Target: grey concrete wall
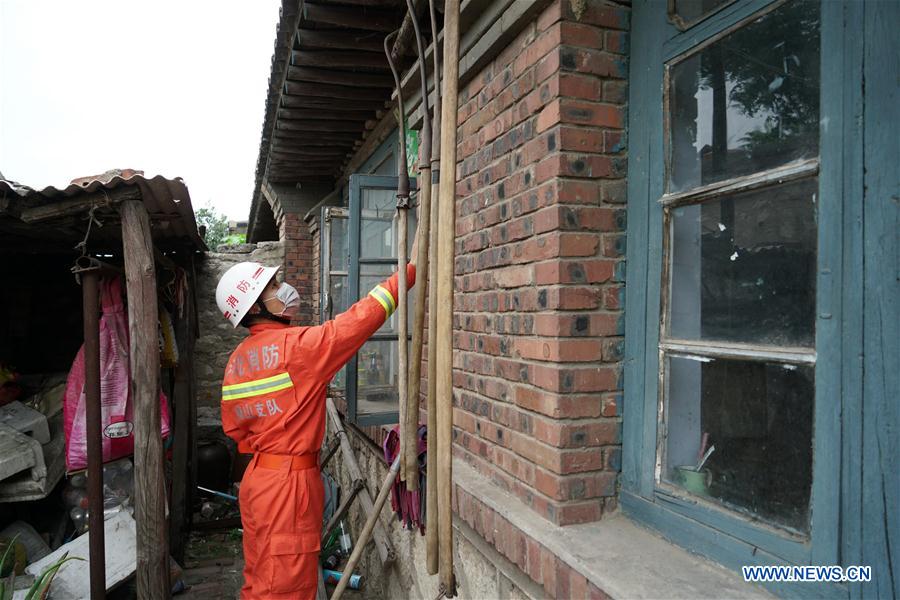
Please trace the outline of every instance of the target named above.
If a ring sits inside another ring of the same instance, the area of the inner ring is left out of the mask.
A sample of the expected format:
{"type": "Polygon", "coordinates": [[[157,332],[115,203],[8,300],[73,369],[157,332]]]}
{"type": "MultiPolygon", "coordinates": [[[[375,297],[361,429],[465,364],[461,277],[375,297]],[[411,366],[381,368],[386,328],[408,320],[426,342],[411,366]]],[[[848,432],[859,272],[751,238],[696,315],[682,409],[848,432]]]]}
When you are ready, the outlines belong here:
{"type": "MultiPolygon", "coordinates": [[[[390,507],[389,499],[380,516],[382,522],[388,531],[398,557],[389,571],[383,569],[377,553],[371,543],[364,553],[356,572],[364,576],[363,599],[422,599],[431,600],[438,597],[438,577],[427,574],[425,547],[425,538],[417,532],[403,529],[390,507]]],[[[470,526],[454,517],[454,563],[460,600],[507,599],[536,599],[545,597],[544,591],[516,566],[490,546],[470,526]]],[[[358,463],[366,481],[367,487],[374,500],[387,472],[383,455],[373,443],[354,430],[348,427],[348,437],[355,450],[358,463]]],[[[344,489],[349,489],[351,483],[340,452],[327,464],[326,470],[337,478],[344,489]]],[[[354,543],[367,517],[356,501],[345,524],[349,525],[354,543]]],[[[334,434],[329,426],[328,439],[334,434]]]]}
{"type": "Polygon", "coordinates": [[[247,330],[241,327],[234,328],[223,317],[215,304],[215,291],[219,278],[231,267],[240,262],[251,261],[273,266],[281,266],[284,262],[284,250],[282,242],[261,242],[257,244],[244,244],[218,247],[219,252],[208,252],[200,263],[198,271],[198,307],[200,336],[195,348],[195,368],[197,377],[198,393],[197,400],[199,409],[218,409],[220,400],[222,379],[228,358],[236,346],[247,334],[247,330]]]}

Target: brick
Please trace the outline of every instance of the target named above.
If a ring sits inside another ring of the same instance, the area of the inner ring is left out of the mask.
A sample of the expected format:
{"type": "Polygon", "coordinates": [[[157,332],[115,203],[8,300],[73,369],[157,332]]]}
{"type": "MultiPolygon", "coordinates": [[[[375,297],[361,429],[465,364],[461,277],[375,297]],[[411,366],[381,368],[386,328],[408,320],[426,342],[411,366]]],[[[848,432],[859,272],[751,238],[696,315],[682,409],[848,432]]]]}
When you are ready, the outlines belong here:
{"type": "Polygon", "coordinates": [[[551,598],[567,598],[567,596],[558,596],[556,586],[559,573],[556,556],[543,546],[541,552],[541,569],[544,589],[551,598]]]}
{"type": "Polygon", "coordinates": [[[559,21],[563,19],[563,13],[562,2],[553,2],[541,13],[536,22],[537,31],[543,31],[559,21]]]}
{"type": "Polygon", "coordinates": [[[570,587],[570,578],[572,569],[567,564],[557,557],[556,560],[556,565],[557,571],[556,582],[555,597],[561,599],[565,598],[567,599],[572,598],[570,587]]]}
{"type": "Polygon", "coordinates": [[[563,43],[568,45],[599,49],[604,48],[604,31],[595,27],[578,23],[568,21],[560,24],[561,32],[560,38],[563,43]]]}
{"type": "Polygon", "coordinates": [[[578,598],[580,599],[587,598],[588,594],[588,583],[586,578],[581,574],[572,569],[570,572],[570,588],[569,590],[571,598],[578,598]]]}
{"type": "Polygon", "coordinates": [[[627,61],[624,57],[614,54],[598,50],[568,46],[559,46],[559,68],[563,71],[595,75],[600,77],[609,78],[625,79],[628,75],[627,61]]]}
{"type": "Polygon", "coordinates": [[[578,98],[587,100],[598,101],[603,98],[603,80],[590,75],[584,75],[577,73],[566,72],[560,74],[558,78],[558,83],[559,93],[561,96],[578,98]]]}
{"type": "Polygon", "coordinates": [[[498,286],[505,288],[514,288],[532,284],[534,279],[533,267],[529,265],[525,266],[518,266],[502,269],[496,272],[495,276],[495,280],[498,286]]]}
{"type": "Polygon", "coordinates": [[[543,389],[556,392],[595,392],[612,391],[618,389],[618,375],[615,368],[606,366],[587,368],[553,365],[543,365],[537,364],[531,366],[529,375],[531,379],[530,383],[543,389]]]}
{"type": "Polygon", "coordinates": [[[532,538],[527,538],[527,550],[528,562],[526,572],[532,580],[539,584],[543,584],[542,569],[542,546],[532,538]]]}
{"type": "Polygon", "coordinates": [[[549,340],[521,339],[514,342],[514,352],[523,358],[542,361],[561,362],[583,362],[599,360],[601,353],[601,341],[591,339],[569,339],[549,340]]]}
{"type": "Polygon", "coordinates": [[[561,24],[554,24],[539,34],[537,38],[531,43],[527,45],[524,49],[513,62],[512,75],[517,78],[553,50],[559,47],[561,42],[561,24]]]}
{"type": "Polygon", "coordinates": [[[624,81],[603,81],[603,92],[602,97],[604,101],[612,103],[621,104],[626,102],[628,97],[627,83],[624,81]]]}
{"type": "Polygon", "coordinates": [[[610,394],[604,395],[602,402],[602,415],[605,417],[611,417],[621,415],[621,408],[622,395],[619,393],[610,394]]]}
{"type": "Polygon", "coordinates": [[[582,503],[569,503],[558,507],[556,513],[556,523],[560,525],[567,525],[597,521],[602,516],[603,506],[597,499],[582,503]]]}
{"type": "Polygon", "coordinates": [[[564,17],[568,20],[576,20],[581,23],[607,28],[625,30],[629,29],[630,13],[629,9],[621,6],[617,6],[610,3],[591,2],[587,2],[583,13],[578,19],[575,15],[571,5],[567,4],[563,7],[564,13],[564,17]]]}

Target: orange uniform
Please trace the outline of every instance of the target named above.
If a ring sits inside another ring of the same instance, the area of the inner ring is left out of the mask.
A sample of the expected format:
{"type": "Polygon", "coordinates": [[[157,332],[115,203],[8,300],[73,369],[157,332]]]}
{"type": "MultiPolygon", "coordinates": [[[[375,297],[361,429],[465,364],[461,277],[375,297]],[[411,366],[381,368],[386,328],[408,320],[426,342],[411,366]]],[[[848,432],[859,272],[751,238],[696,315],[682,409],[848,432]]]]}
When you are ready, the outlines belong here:
{"type": "MultiPolygon", "coordinates": [[[[223,431],[254,456],[242,480],[239,496],[242,522],[245,568],[241,599],[273,598],[312,599],[316,594],[324,495],[316,458],[325,433],[325,390],[333,377],[397,308],[397,273],[332,321],[316,327],[292,327],[271,321],[250,326],[250,334],[233,352],[227,364],[221,405],[223,431]]],[[[410,288],[415,282],[415,269],[411,264],[407,271],[410,288]]]]}

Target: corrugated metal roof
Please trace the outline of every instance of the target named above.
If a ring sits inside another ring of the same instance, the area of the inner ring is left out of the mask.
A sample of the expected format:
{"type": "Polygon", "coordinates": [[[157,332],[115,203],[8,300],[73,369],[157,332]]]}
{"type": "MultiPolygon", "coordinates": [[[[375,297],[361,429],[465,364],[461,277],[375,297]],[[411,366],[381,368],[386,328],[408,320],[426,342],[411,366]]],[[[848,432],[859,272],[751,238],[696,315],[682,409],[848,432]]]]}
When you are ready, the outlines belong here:
{"type": "MultiPolygon", "coordinates": [[[[0,179],[0,233],[15,240],[43,239],[64,244],[83,236],[90,206],[95,206],[95,218],[100,222],[117,221],[118,215],[114,206],[117,197],[127,194],[129,198],[141,199],[150,215],[154,240],[158,245],[173,246],[189,243],[198,250],[206,250],[206,246],[198,231],[188,189],[180,178],[170,179],[160,176],[145,178],[142,171],[128,170],[109,171],[101,175],[75,179],[70,185],[61,189],[51,186],[38,190],[16,182],[0,179]],[[64,214],[53,213],[64,205],[72,207],[64,214]],[[89,200],[87,207],[79,207],[78,198],[89,200]]],[[[120,239],[119,227],[98,227],[91,232],[93,242],[111,243],[120,239]]]]}

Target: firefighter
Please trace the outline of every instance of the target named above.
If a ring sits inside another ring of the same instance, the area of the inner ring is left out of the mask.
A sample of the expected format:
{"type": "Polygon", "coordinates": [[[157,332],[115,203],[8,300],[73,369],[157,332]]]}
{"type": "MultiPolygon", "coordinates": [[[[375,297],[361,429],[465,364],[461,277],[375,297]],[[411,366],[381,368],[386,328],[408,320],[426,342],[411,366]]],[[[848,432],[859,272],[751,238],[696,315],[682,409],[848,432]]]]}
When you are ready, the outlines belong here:
{"type": "MultiPolygon", "coordinates": [[[[240,451],[254,453],[239,490],[245,566],[241,599],[310,598],[316,597],[324,496],[317,458],[325,432],[325,391],[333,376],[392,315],[398,304],[398,278],[396,273],[339,316],[319,326],[291,327],[290,322],[297,314],[299,295],[292,286],[276,281],[277,268],[245,261],[230,268],[220,279],[216,292],[217,307],[233,326],[246,326],[251,334],[239,344],[228,361],[223,382],[221,408],[223,430],[238,443],[240,451]]],[[[415,266],[411,263],[406,270],[410,288],[415,282],[415,266]]],[[[416,257],[417,236],[410,256],[416,257]]]]}

